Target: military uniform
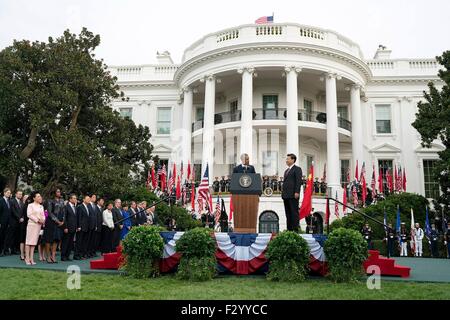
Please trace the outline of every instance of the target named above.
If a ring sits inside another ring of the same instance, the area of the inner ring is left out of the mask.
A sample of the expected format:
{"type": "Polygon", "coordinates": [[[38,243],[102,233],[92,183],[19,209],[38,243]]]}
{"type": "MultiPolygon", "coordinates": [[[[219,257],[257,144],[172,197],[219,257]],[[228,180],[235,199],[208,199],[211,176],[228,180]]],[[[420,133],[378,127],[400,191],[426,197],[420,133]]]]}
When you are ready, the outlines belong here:
{"type": "Polygon", "coordinates": [[[422,247],[422,242],[424,234],[423,229],[419,227],[420,228],[415,228],[414,240],[415,250],[415,256],[417,256],[422,257],[422,252],[423,254],[422,247]]]}
{"type": "Polygon", "coordinates": [[[400,230],[400,234],[399,236],[401,249],[400,256],[408,256],[407,248],[408,234],[405,227],[405,229],[400,230]]]}
{"type": "Polygon", "coordinates": [[[369,225],[369,227],[364,226],[361,232],[364,238],[367,242],[368,246],[368,249],[371,249],[371,243],[372,231],[369,225]]]}
{"type": "Polygon", "coordinates": [[[436,229],[432,229],[430,233],[430,240],[432,257],[434,258],[438,258],[439,257],[438,248],[438,241],[439,235],[437,230],[436,229]]]}
{"type": "Polygon", "coordinates": [[[316,181],[315,179],[313,186],[314,186],[314,193],[316,194],[320,192],[320,183],[316,177],[316,181]]]}
{"type": "Polygon", "coordinates": [[[326,182],[322,180],[320,183],[320,193],[325,194],[326,192],[327,186],[326,182]]]}
{"type": "Polygon", "coordinates": [[[218,177],[216,177],[213,183],[213,190],[216,194],[217,193],[220,191],[220,183],[218,179],[218,177]]]}
{"type": "Polygon", "coordinates": [[[265,190],[265,189],[270,187],[270,184],[268,176],[264,176],[263,179],[263,190],[265,190]]]}
{"type": "Polygon", "coordinates": [[[394,249],[396,234],[394,230],[393,229],[389,229],[386,236],[387,250],[388,257],[390,257],[394,256],[394,249]]]}
{"type": "Polygon", "coordinates": [[[447,247],[447,258],[450,258],[450,226],[447,231],[444,234],[444,243],[447,247]]]}
{"type": "Polygon", "coordinates": [[[271,180],[271,185],[270,183],[272,190],[275,191],[273,192],[278,191],[278,182],[276,178],[277,177],[273,177],[271,180]]]}
{"type": "Polygon", "coordinates": [[[231,180],[228,176],[225,180],[225,192],[229,192],[230,190],[231,180]]]}

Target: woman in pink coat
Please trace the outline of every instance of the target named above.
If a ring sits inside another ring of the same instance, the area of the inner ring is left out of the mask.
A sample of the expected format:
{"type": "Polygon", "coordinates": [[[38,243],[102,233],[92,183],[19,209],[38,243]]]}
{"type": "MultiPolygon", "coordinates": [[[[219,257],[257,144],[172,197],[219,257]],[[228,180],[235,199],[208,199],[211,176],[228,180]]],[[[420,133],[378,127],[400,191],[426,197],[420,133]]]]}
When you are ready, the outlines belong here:
{"type": "Polygon", "coordinates": [[[33,202],[29,204],[27,210],[27,215],[29,219],[27,225],[25,255],[25,263],[28,265],[35,265],[34,258],[34,254],[35,246],[37,245],[40,231],[42,226],[45,222],[44,209],[42,205],[42,196],[37,192],[33,192],[30,196],[33,202]]]}

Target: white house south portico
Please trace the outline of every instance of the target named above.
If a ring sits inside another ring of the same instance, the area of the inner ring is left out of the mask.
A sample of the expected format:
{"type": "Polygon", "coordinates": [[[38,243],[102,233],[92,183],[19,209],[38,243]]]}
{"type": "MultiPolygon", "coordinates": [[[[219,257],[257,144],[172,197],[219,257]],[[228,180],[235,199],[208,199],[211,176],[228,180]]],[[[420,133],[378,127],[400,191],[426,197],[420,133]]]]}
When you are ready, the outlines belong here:
{"type": "MultiPolygon", "coordinates": [[[[209,34],[198,40],[185,50],[181,64],[174,64],[168,54],[159,55],[159,65],[110,68],[118,77],[121,88],[131,99],[127,102],[118,102],[113,105],[118,109],[132,109],[132,120],[149,126],[154,132],[152,139],[156,153],[161,159],[186,165],[190,162],[196,164],[198,178],[208,163],[211,184],[214,178],[231,175],[231,169],[239,160],[240,154],[247,153],[257,172],[269,176],[281,176],[285,169],[284,158],[287,153],[295,153],[305,175],[310,166],[314,162],[315,176],[322,177],[322,171],[326,164],[326,180],[331,194],[341,197],[343,176],[349,169],[353,171],[356,161],[379,170],[380,166],[402,163],[410,174],[408,181],[417,181],[417,189],[411,191],[425,194],[425,174],[414,168],[424,166],[423,160],[437,159],[437,153],[414,152],[421,143],[410,123],[415,111],[415,102],[421,98],[421,91],[425,89],[427,81],[436,81],[437,65],[430,59],[395,61],[381,47],[373,60],[365,60],[358,45],[336,32],[292,23],[283,24],[244,25],[209,34]],[[136,101],[151,101],[147,107],[137,106],[136,101]],[[407,96],[409,100],[396,101],[399,95],[407,96]],[[403,124],[401,118],[410,119],[403,124]],[[415,136],[412,142],[406,137],[415,136]]],[[[279,216],[281,229],[285,227],[283,203],[278,196],[260,198],[260,212],[273,211],[279,216]]],[[[315,211],[324,212],[324,199],[316,198],[313,204],[315,211]]]]}

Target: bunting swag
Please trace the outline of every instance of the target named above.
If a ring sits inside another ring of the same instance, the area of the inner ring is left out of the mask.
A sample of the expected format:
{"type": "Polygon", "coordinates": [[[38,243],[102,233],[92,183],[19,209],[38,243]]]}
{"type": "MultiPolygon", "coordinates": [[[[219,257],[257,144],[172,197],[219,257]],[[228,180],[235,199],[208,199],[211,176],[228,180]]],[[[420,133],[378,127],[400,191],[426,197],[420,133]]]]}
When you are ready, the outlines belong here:
{"type": "MultiPolygon", "coordinates": [[[[268,268],[268,262],[264,255],[268,245],[272,238],[272,234],[264,233],[257,234],[225,233],[214,233],[214,237],[217,244],[217,250],[215,255],[218,263],[218,272],[238,274],[251,274],[257,272],[266,272],[268,268]]],[[[326,240],[326,236],[322,235],[300,234],[307,242],[310,252],[310,260],[309,265],[311,273],[324,276],[328,270],[323,248],[324,241],[326,240]]],[[[175,245],[177,240],[182,236],[183,232],[160,232],[165,244],[164,247],[163,257],[160,262],[160,270],[162,273],[173,271],[179,263],[181,255],[175,251],[175,245]]]]}

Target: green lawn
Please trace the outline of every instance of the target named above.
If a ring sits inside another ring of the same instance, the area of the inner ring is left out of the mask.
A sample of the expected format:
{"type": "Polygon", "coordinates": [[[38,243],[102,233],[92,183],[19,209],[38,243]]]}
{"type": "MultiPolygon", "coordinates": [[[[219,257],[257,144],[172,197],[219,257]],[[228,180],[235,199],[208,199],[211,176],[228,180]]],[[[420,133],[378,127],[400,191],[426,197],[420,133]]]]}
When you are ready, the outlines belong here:
{"type": "Polygon", "coordinates": [[[354,284],[335,284],[326,279],[315,278],[299,284],[269,282],[262,276],[222,276],[208,282],[198,283],[177,280],[173,275],[166,275],[156,279],[138,280],[123,276],[102,274],[86,274],[81,276],[81,290],[68,290],[66,286],[67,274],[63,272],[36,270],[12,269],[0,269],[0,299],[430,299],[450,299],[450,284],[440,283],[420,283],[397,281],[382,281],[380,290],[371,290],[367,289],[365,282],[354,284]]]}

